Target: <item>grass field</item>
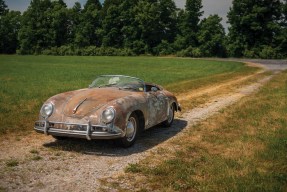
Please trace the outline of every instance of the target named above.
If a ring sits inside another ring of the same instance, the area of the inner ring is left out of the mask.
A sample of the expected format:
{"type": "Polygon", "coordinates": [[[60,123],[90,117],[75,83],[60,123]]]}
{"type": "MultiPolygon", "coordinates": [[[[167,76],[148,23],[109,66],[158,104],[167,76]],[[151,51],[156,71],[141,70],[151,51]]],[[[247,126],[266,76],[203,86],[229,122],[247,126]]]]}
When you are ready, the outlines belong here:
{"type": "Polygon", "coordinates": [[[50,97],[58,93],[86,87],[99,75],[104,74],[118,74],[134,76],[141,78],[146,81],[160,84],[167,88],[171,91],[177,93],[183,92],[188,89],[195,89],[206,85],[210,85],[214,83],[224,81],[231,78],[252,73],[257,69],[248,67],[243,64],[233,62],[213,61],[173,58],[139,57],[66,57],[40,56],[11,56],[1,55],[0,61],[0,134],[11,132],[17,132],[25,130],[32,130],[34,121],[37,119],[40,108],[43,102],[50,97]]]}
{"type": "MultiPolygon", "coordinates": [[[[154,190],[163,191],[271,191],[278,192],[287,190],[287,158],[286,154],[287,146],[287,72],[285,72],[277,76],[256,94],[248,98],[242,99],[239,103],[215,116],[188,130],[188,132],[173,142],[174,146],[180,146],[178,151],[172,153],[167,159],[159,161],[156,165],[153,164],[154,160],[160,159],[168,153],[167,149],[161,149],[155,154],[137,164],[131,164],[126,170],[128,173],[124,179],[130,181],[135,181],[130,185],[142,189],[142,191],[156,191],[154,190]],[[133,178],[140,178],[137,181],[133,178]]],[[[117,187],[117,182],[112,185],[117,187]]],[[[120,180],[119,183],[125,183],[120,180]]]]}

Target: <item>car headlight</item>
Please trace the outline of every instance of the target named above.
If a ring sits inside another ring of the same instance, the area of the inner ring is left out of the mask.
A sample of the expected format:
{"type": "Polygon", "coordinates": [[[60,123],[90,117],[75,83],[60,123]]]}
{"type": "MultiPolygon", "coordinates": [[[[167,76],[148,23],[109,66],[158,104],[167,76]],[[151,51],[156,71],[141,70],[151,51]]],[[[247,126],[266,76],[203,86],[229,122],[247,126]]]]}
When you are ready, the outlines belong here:
{"type": "Polygon", "coordinates": [[[40,112],[42,117],[46,118],[50,116],[53,112],[53,108],[54,108],[52,103],[46,103],[48,104],[44,104],[41,109],[40,112]]]}
{"type": "Polygon", "coordinates": [[[110,123],[114,120],[115,116],[115,112],[114,108],[110,107],[106,109],[102,112],[102,121],[105,123],[110,123]]]}

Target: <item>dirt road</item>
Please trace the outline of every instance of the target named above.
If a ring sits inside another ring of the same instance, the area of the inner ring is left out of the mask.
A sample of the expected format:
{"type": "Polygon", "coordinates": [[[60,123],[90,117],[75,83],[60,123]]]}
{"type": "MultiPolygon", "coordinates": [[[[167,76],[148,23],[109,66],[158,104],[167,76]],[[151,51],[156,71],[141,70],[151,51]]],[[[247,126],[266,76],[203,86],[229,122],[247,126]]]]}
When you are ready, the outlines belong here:
{"type": "MultiPolygon", "coordinates": [[[[145,157],[153,151],[164,145],[170,145],[170,140],[184,133],[184,129],[187,129],[192,125],[211,116],[226,107],[231,105],[243,97],[247,96],[257,91],[262,85],[268,81],[281,70],[287,69],[287,61],[270,61],[256,61],[256,63],[261,63],[265,69],[273,71],[272,75],[266,76],[254,83],[242,86],[233,91],[217,97],[211,97],[205,104],[184,113],[177,117],[171,128],[155,127],[143,133],[135,145],[128,149],[117,148],[112,141],[100,141],[72,140],[57,141],[50,137],[33,133],[20,138],[13,138],[1,140],[0,163],[0,190],[7,191],[95,191],[99,188],[101,179],[120,173],[130,163],[134,163],[145,157]]],[[[218,85],[217,90],[224,86],[232,86],[234,85],[230,82],[225,85],[218,85]]],[[[214,92],[215,90],[201,90],[204,94],[214,92]]],[[[189,96],[183,96],[179,96],[179,100],[189,99],[189,96]]],[[[235,83],[241,80],[233,81],[235,83]]],[[[190,96],[193,96],[191,91],[190,96]]]]}

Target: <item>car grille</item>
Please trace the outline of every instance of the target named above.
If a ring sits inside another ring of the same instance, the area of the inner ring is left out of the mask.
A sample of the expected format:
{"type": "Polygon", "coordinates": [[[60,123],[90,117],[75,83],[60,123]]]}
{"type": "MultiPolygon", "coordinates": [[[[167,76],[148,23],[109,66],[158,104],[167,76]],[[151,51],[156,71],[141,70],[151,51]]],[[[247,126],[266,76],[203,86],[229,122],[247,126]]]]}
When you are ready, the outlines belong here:
{"type": "Polygon", "coordinates": [[[72,125],[60,123],[49,123],[49,127],[51,128],[58,129],[70,130],[85,131],[87,130],[87,125],[72,125]]]}
{"type": "MultiPolygon", "coordinates": [[[[73,124],[58,122],[47,122],[48,128],[59,129],[65,130],[80,131],[86,132],[88,127],[88,125],[86,124],[73,124]]],[[[90,131],[101,132],[107,132],[108,128],[106,126],[98,125],[91,125],[90,131]]],[[[35,127],[39,127],[44,128],[46,125],[47,124],[43,121],[39,121],[35,122],[35,127]]]]}

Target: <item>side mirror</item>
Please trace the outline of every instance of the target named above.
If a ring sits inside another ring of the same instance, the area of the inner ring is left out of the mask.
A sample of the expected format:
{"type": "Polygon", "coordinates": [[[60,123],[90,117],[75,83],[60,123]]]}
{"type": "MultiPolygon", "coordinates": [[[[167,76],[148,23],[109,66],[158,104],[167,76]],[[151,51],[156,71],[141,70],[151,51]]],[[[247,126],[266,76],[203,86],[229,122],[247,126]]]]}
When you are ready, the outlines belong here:
{"type": "Polygon", "coordinates": [[[153,92],[157,92],[158,90],[158,88],[154,87],[152,87],[151,90],[153,92]]]}

